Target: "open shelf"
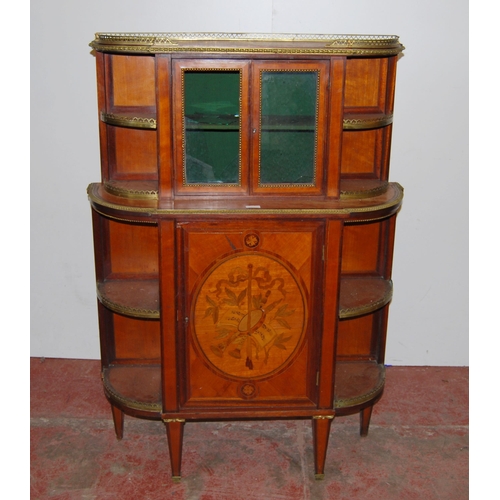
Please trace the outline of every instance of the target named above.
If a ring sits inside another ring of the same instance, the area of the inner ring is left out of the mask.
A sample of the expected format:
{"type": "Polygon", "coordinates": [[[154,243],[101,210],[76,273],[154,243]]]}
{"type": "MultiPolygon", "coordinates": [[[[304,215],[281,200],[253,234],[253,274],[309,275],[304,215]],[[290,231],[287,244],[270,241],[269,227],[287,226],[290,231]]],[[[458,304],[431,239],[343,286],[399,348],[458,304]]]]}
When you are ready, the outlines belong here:
{"type": "Polygon", "coordinates": [[[161,412],[161,369],[160,365],[155,364],[153,365],[112,365],[108,368],[104,368],[102,373],[105,392],[109,399],[123,407],[141,411],[146,413],[151,413],[153,418],[161,412]]]}
{"type": "Polygon", "coordinates": [[[392,298],[393,286],[391,280],[386,280],[380,277],[357,277],[342,277],[340,285],[339,314],[340,319],[352,318],[373,312],[389,303],[392,298]]]}
{"type": "Polygon", "coordinates": [[[158,199],[158,182],[154,180],[108,180],[103,183],[105,190],[109,193],[123,198],[148,199],[158,199]]]}
{"type": "Polygon", "coordinates": [[[97,284],[97,294],[98,298],[102,304],[111,310],[117,313],[138,318],[156,319],[160,318],[159,281],[154,280],[120,279],[118,280],[107,280],[97,284]]]}
{"type": "Polygon", "coordinates": [[[367,130],[387,126],[393,122],[393,114],[377,113],[345,113],[343,120],[343,130],[367,130]]]}
{"type": "MultiPolygon", "coordinates": [[[[124,407],[154,414],[161,412],[161,370],[160,365],[113,365],[103,370],[103,380],[106,393],[109,398],[124,407]]],[[[383,391],[385,380],[385,366],[374,361],[367,360],[365,361],[339,361],[336,368],[335,389],[335,410],[337,414],[348,414],[350,410],[357,411],[357,407],[375,400],[383,391]]]]}
{"type": "Polygon", "coordinates": [[[334,406],[337,415],[347,414],[357,411],[359,406],[372,402],[381,395],[384,387],[385,379],[385,365],[369,360],[364,361],[338,361],[336,366],[335,379],[335,397],[334,406]]]}
{"type": "Polygon", "coordinates": [[[389,187],[389,183],[386,181],[382,181],[378,179],[356,179],[346,178],[340,180],[340,199],[357,199],[374,197],[385,193],[389,187]]]}
{"type": "Polygon", "coordinates": [[[113,125],[123,127],[143,129],[156,129],[157,126],[156,117],[152,115],[140,114],[131,116],[127,114],[109,113],[101,112],[101,121],[109,125],[113,125]]]}

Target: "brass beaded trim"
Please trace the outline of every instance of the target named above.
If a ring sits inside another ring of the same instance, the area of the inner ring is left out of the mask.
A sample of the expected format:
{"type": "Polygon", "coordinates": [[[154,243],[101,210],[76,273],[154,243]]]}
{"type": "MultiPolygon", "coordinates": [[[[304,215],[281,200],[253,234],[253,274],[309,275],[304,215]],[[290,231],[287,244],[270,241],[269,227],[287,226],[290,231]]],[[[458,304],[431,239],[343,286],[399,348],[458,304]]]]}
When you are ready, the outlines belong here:
{"type": "Polygon", "coordinates": [[[102,378],[105,392],[110,398],[123,404],[127,407],[144,411],[157,412],[161,412],[161,403],[148,403],[139,401],[124,397],[114,390],[108,381],[107,377],[103,376],[102,378]]]}
{"type": "MultiPolygon", "coordinates": [[[[259,208],[243,209],[161,209],[149,207],[133,207],[106,202],[93,193],[93,187],[99,185],[94,183],[88,186],[87,193],[90,201],[103,207],[122,211],[139,213],[150,216],[173,215],[216,215],[220,214],[249,215],[320,215],[346,215],[358,213],[372,212],[387,209],[400,204],[403,198],[403,188],[397,183],[392,183],[398,188],[399,192],[395,198],[389,202],[379,205],[364,207],[330,208],[320,209],[263,209],[259,208]]],[[[156,224],[156,221],[143,221],[146,223],[156,224]]],[[[103,214],[108,217],[123,220],[115,216],[110,216],[103,214]]],[[[346,223],[362,221],[354,220],[356,221],[346,221],[346,223]]],[[[138,223],[142,223],[142,221],[132,221],[138,223]]],[[[375,218],[370,220],[377,220],[380,218],[375,218]]],[[[99,214],[101,212],[94,208],[99,214]]]]}
{"type": "Polygon", "coordinates": [[[340,199],[359,199],[375,197],[384,194],[387,190],[389,185],[387,181],[378,186],[368,189],[350,190],[340,190],[340,199]]]}
{"type": "Polygon", "coordinates": [[[377,385],[370,391],[362,395],[350,398],[335,399],[334,404],[334,409],[341,408],[345,408],[362,404],[369,401],[379,394],[383,390],[385,383],[385,368],[382,364],[381,369],[381,379],[377,385]]]}
{"type": "Polygon", "coordinates": [[[382,117],[358,118],[353,118],[343,119],[343,130],[366,130],[383,127],[389,125],[393,122],[393,115],[389,114],[382,117]]]}
{"type": "MultiPolygon", "coordinates": [[[[95,212],[104,217],[111,220],[115,220],[121,222],[123,222],[139,224],[143,225],[144,224],[156,225],[159,223],[156,221],[151,221],[128,219],[120,217],[113,216],[105,213],[99,210],[94,206],[92,206],[92,208],[95,212]]],[[[103,206],[107,206],[106,204],[102,203],[103,206]]],[[[113,208],[111,207],[106,207],[109,208],[113,208]]]]}
{"type": "Polygon", "coordinates": [[[392,281],[388,280],[390,284],[390,288],[386,292],[380,299],[372,303],[352,308],[339,308],[339,319],[343,319],[354,318],[366,314],[373,312],[388,304],[392,300],[393,294],[393,290],[392,281]]]}
{"type": "Polygon", "coordinates": [[[95,39],[89,44],[93,49],[103,52],[157,53],[170,52],[229,53],[305,54],[359,56],[371,55],[380,56],[387,56],[396,55],[405,50],[397,35],[344,35],[322,34],[273,34],[251,33],[183,33],[95,33],[95,39]],[[247,48],[240,45],[245,42],[253,42],[247,48]],[[291,46],[278,46],[281,42],[291,46]],[[228,46],[220,46],[221,42],[228,46]],[[317,44],[316,48],[310,44],[317,44]],[[235,45],[230,46],[231,41],[235,45]]]}
{"type": "Polygon", "coordinates": [[[155,118],[133,117],[126,116],[109,113],[101,112],[101,121],[107,124],[112,125],[130,128],[149,129],[155,130],[157,127],[157,123],[155,118]]]}
{"type": "Polygon", "coordinates": [[[130,189],[105,182],[104,185],[105,190],[111,194],[121,197],[129,199],[158,199],[158,190],[146,190],[130,189]]]}
{"type": "Polygon", "coordinates": [[[117,313],[137,318],[152,319],[160,319],[160,311],[158,310],[143,309],[130,307],[122,304],[119,304],[110,300],[103,295],[97,287],[97,292],[96,292],[98,300],[106,307],[111,310],[117,313]]]}

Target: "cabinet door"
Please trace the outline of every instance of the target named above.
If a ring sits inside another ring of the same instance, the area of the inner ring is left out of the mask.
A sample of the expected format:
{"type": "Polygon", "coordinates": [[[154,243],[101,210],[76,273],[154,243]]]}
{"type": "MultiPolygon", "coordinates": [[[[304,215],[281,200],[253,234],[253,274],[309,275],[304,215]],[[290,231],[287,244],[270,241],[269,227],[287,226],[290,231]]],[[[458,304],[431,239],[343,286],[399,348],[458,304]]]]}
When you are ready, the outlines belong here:
{"type": "Polygon", "coordinates": [[[248,107],[248,61],[202,60],[180,60],[173,62],[174,74],[174,95],[175,173],[176,191],[180,194],[233,193],[248,192],[248,150],[249,130],[248,107]]]}
{"type": "Polygon", "coordinates": [[[183,311],[185,315],[183,385],[181,392],[181,403],[185,408],[215,406],[241,406],[242,402],[254,406],[295,406],[314,407],[316,399],[316,377],[318,362],[318,341],[312,333],[319,330],[317,324],[320,315],[314,315],[318,300],[316,283],[321,283],[321,253],[324,230],[321,222],[291,222],[284,224],[262,222],[188,223],[178,225],[182,255],[183,311]]]}
{"type": "Polygon", "coordinates": [[[328,71],[329,64],[323,61],[311,62],[280,62],[263,61],[254,63],[252,70],[252,92],[253,172],[253,190],[258,193],[289,194],[318,194],[322,191],[324,146],[325,142],[328,71]]]}

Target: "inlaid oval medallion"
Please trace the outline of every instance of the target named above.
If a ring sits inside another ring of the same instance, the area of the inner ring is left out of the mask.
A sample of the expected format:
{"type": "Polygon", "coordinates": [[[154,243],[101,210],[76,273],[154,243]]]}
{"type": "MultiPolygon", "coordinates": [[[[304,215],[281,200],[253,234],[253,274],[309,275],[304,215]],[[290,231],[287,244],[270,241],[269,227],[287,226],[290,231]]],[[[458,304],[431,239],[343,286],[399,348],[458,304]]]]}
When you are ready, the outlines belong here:
{"type": "Polygon", "coordinates": [[[235,253],[215,264],[204,276],[193,297],[191,320],[194,342],[210,367],[225,376],[232,378],[263,378],[283,369],[293,360],[302,344],[307,326],[307,296],[299,278],[291,266],[274,255],[259,252],[235,253]]]}

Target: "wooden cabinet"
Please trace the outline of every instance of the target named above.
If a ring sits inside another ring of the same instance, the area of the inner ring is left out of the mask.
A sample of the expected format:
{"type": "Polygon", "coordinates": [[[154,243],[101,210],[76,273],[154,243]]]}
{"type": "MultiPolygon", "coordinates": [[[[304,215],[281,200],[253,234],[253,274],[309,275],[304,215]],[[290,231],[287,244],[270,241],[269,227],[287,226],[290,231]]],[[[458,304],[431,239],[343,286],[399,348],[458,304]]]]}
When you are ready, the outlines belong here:
{"type": "Polygon", "coordinates": [[[182,434],[185,423],[213,419],[308,418],[312,420],[317,478],[323,477],[330,426],[334,417],[359,412],[361,435],[367,435],[371,412],[384,389],[384,357],[389,305],[392,295],[391,271],[396,219],[404,193],[400,185],[389,181],[389,161],[397,58],[404,49],[395,36],[192,34],[99,34],[91,44],[97,61],[98,101],[102,180],[88,187],[93,220],[103,387],[111,406],[117,437],[122,438],[124,414],[163,421],[166,425],[173,477],[181,477],[182,434]]]}

